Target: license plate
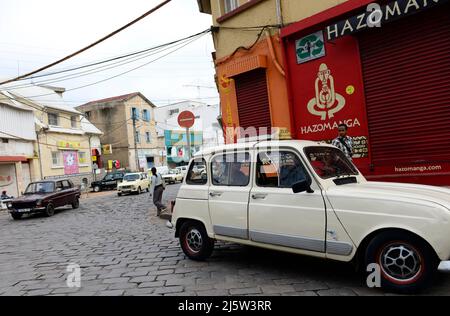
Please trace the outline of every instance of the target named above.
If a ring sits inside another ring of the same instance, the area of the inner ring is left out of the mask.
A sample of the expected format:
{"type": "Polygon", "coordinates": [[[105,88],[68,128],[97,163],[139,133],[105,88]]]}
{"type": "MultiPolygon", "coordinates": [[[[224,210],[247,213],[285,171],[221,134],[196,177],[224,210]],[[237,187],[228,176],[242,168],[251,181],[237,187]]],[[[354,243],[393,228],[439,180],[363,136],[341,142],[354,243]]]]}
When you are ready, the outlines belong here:
{"type": "Polygon", "coordinates": [[[31,209],[27,208],[29,209],[22,209],[16,210],[16,212],[21,213],[27,213],[31,211],[31,209]]]}

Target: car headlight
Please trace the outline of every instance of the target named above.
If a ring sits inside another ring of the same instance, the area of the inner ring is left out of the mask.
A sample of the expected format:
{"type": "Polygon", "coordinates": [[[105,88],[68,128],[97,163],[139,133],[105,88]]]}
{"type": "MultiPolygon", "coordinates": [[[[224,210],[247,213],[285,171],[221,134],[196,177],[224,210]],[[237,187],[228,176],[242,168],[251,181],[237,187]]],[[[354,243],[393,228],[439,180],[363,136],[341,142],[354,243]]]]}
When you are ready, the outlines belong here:
{"type": "Polygon", "coordinates": [[[11,202],[8,202],[6,205],[8,209],[12,209],[13,205],[11,202]]]}
{"type": "Polygon", "coordinates": [[[41,206],[43,201],[42,198],[40,201],[39,199],[36,203],[37,206],[41,206]]]}

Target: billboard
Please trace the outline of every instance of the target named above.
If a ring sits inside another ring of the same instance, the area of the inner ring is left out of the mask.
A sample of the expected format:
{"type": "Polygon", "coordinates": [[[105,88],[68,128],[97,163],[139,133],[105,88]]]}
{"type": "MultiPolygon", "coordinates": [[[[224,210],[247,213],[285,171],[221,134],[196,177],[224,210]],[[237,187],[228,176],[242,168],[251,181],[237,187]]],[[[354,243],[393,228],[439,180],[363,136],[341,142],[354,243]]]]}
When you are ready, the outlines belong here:
{"type": "MultiPolygon", "coordinates": [[[[187,136],[185,131],[166,130],[165,133],[165,143],[166,147],[178,147],[187,146],[187,136]]],[[[192,131],[191,133],[190,131],[190,140],[191,146],[198,146],[203,144],[203,132],[192,131]]]]}

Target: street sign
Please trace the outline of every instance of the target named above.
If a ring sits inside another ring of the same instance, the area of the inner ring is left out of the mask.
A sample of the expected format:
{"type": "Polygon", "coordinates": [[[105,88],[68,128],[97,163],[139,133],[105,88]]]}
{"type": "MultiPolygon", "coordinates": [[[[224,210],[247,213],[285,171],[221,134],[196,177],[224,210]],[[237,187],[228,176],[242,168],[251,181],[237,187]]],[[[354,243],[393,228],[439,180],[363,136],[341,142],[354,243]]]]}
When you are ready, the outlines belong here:
{"type": "Polygon", "coordinates": [[[180,113],[178,117],[178,123],[180,126],[181,127],[186,128],[188,129],[193,127],[195,123],[195,116],[192,112],[188,111],[183,111],[185,112],[180,113]]]}

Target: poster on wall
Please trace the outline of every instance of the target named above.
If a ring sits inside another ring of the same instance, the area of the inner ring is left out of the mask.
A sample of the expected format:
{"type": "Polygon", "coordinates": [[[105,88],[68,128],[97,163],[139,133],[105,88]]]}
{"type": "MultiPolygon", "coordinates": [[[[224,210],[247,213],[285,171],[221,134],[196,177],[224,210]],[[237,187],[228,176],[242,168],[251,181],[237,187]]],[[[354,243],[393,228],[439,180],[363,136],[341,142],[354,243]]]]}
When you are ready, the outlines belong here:
{"type": "Polygon", "coordinates": [[[18,196],[17,184],[16,177],[16,172],[14,164],[0,164],[0,191],[6,191],[8,195],[13,196],[18,196]]]}
{"type": "Polygon", "coordinates": [[[79,173],[78,154],[77,152],[73,151],[63,151],[63,158],[65,175],[71,175],[79,173]]]}
{"type": "Polygon", "coordinates": [[[368,130],[363,83],[357,40],[351,37],[345,37],[336,40],[331,43],[325,43],[326,54],[321,57],[298,64],[298,48],[293,42],[289,52],[289,63],[292,70],[291,75],[291,89],[294,101],[295,131],[296,138],[301,139],[319,141],[324,141],[329,143],[338,136],[338,126],[345,123],[349,128],[349,134],[354,140],[355,161],[358,165],[370,166],[368,130]]]}

